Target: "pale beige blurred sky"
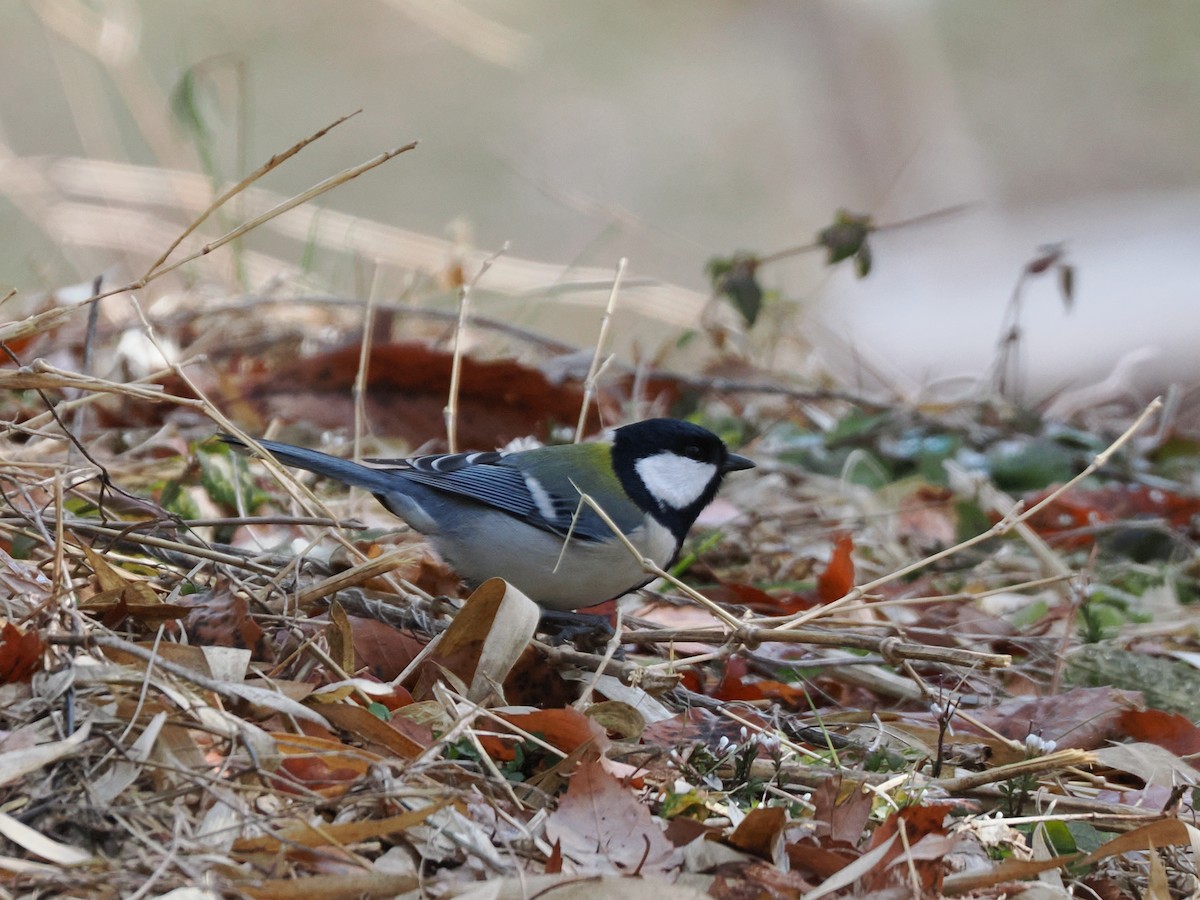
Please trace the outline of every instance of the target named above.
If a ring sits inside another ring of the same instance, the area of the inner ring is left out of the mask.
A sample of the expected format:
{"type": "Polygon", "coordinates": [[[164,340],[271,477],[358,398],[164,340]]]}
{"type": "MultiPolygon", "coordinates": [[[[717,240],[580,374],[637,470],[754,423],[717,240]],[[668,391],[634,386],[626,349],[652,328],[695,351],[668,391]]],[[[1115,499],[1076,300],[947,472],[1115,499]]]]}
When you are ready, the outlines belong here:
{"type": "MultiPolygon", "coordinates": [[[[477,245],[555,264],[608,267],[625,255],[636,273],[703,292],[705,259],[740,248],[766,252],[807,241],[842,205],[889,222],[965,202],[971,212],[876,239],[875,273],[860,284],[848,272],[826,273],[814,258],[770,269],[763,275],[881,370],[908,384],[987,369],[1005,303],[1019,270],[1040,243],[1065,240],[1079,272],[1076,310],[1065,316],[1049,283],[1029,293],[1026,358],[1034,381],[1047,386],[1105,376],[1129,352],[1144,349],[1160,377],[1196,381],[1200,278],[1200,6],[1189,2],[964,3],[960,0],[783,2],[483,0],[204,0],[12,0],[0,6],[0,137],[6,157],[72,155],[194,167],[195,156],[184,141],[147,146],[125,104],[135,94],[142,110],[162,108],[161,122],[141,121],[149,132],[169,126],[165,97],[188,68],[204,62],[226,87],[235,61],[247,77],[245,163],[239,163],[231,89],[217,99],[213,150],[223,173],[235,177],[342,113],[363,107],[365,114],[267,179],[265,187],[288,194],[390,146],[420,138],[419,151],[326,197],[325,205],[397,227],[442,237],[455,219],[470,222],[477,245]],[[87,9],[105,13],[103,33],[88,35],[87,9]],[[104,65],[72,43],[72,30],[107,59],[104,65]]],[[[48,282],[88,277],[99,260],[56,253],[17,205],[0,200],[0,281],[33,291],[48,282]]]]}

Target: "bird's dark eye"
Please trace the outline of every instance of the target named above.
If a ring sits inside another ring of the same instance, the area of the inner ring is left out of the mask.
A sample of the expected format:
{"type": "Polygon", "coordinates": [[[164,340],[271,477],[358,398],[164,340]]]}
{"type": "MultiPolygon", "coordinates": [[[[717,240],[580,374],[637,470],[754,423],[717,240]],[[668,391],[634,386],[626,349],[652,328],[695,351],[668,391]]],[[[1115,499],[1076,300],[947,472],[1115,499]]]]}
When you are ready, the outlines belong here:
{"type": "Polygon", "coordinates": [[[699,460],[703,459],[704,455],[703,449],[698,444],[688,444],[683,449],[683,456],[693,460],[699,460]]]}

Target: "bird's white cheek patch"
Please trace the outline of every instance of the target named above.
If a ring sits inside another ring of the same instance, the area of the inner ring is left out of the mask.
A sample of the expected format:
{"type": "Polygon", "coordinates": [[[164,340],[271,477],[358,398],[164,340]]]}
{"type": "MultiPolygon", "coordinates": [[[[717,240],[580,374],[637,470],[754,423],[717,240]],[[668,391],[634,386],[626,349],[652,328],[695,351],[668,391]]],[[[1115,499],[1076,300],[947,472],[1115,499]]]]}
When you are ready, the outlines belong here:
{"type": "Polygon", "coordinates": [[[717,475],[717,468],[713,464],[685,458],[671,453],[660,453],[637,461],[635,468],[650,494],[661,503],[676,509],[686,508],[700,498],[710,483],[717,475]]]}

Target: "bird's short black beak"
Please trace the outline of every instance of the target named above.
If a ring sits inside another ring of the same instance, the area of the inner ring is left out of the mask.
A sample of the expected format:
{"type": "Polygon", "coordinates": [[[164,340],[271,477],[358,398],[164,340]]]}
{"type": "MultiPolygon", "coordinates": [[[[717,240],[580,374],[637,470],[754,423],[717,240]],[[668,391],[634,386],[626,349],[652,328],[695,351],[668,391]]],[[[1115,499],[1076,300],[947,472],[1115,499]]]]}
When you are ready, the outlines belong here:
{"type": "Polygon", "coordinates": [[[723,474],[729,472],[754,468],[756,465],[753,461],[747,458],[736,454],[729,453],[721,468],[723,474]]]}

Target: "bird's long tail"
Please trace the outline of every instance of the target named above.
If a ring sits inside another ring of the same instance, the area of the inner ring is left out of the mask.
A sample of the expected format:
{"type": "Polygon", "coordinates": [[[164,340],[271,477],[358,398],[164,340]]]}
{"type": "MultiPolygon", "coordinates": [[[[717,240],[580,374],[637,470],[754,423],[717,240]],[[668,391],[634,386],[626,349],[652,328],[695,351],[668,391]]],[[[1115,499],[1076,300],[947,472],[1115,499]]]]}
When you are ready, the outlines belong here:
{"type": "MultiPolygon", "coordinates": [[[[306,470],[337,480],[346,484],[363,488],[375,493],[384,493],[395,490],[397,475],[390,471],[371,468],[351,461],[338,458],[318,451],[278,442],[261,439],[257,442],[278,461],[285,465],[306,470]]],[[[249,449],[245,443],[232,435],[220,434],[218,439],[238,449],[249,449]]]]}

